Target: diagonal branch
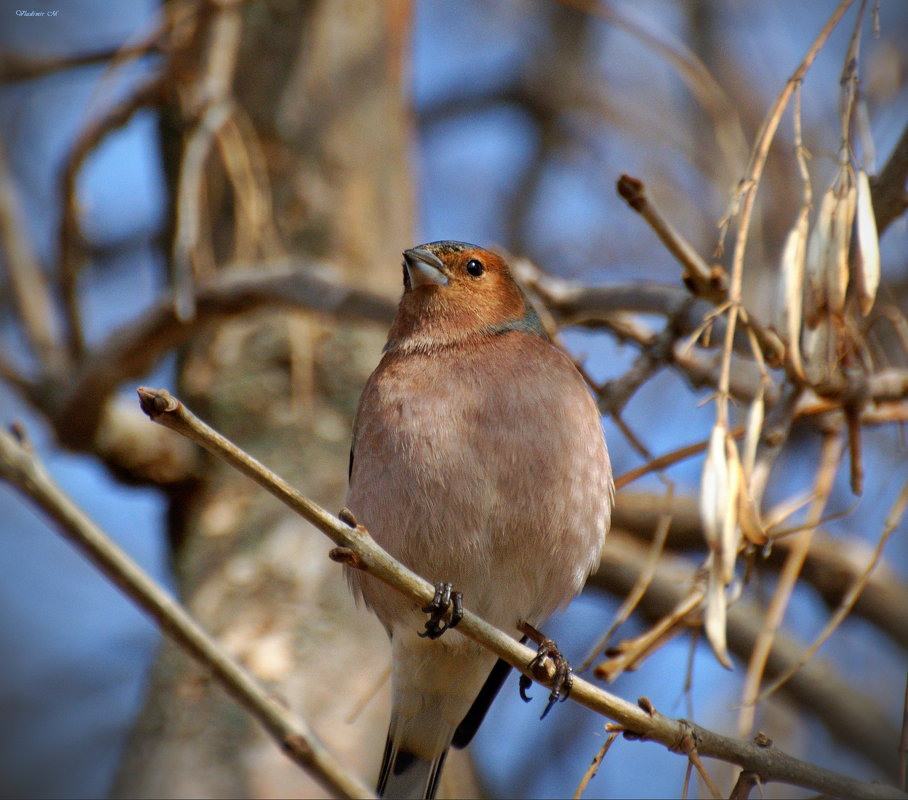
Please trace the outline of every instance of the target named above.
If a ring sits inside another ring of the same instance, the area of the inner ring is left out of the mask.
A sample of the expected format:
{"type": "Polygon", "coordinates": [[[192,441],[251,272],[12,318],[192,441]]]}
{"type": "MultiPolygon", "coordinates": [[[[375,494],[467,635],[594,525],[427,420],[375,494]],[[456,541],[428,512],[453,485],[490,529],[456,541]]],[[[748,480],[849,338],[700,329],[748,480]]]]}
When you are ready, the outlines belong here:
{"type": "Polygon", "coordinates": [[[353,778],[315,736],[306,723],[281,704],[219,646],[173,597],[163,589],[89,519],[85,513],[57,486],[31,451],[8,432],[0,430],[0,477],[24,493],[54,521],[64,536],[86,555],[102,572],[158,623],[162,630],[201,663],[207,667],[226,690],[258,720],[288,756],[316,778],[329,791],[350,798],[375,796],[357,780],[353,778]]]}
{"type": "MultiPolygon", "coordinates": [[[[756,773],[765,781],[780,781],[830,794],[860,797],[893,797],[896,789],[862,782],[794,758],[780,751],[751,742],[723,736],[686,721],[664,717],[647,701],[634,705],[579,679],[575,679],[571,694],[573,700],[620,723],[632,738],[643,738],[660,742],[675,752],[689,752],[691,742],[699,754],[731,762],[756,773]]],[[[364,569],[394,588],[420,603],[428,604],[434,596],[434,587],[392,558],[376,543],[362,526],[351,526],[330,514],[194,416],[175,398],[166,391],[142,388],[139,392],[143,409],[155,421],[190,438],[252,479],[324,533],[338,545],[331,556],[352,566],[364,569]]],[[[544,681],[528,668],[536,653],[469,611],[465,611],[456,631],[481,644],[531,678],[550,686],[553,675],[544,681]]]]}

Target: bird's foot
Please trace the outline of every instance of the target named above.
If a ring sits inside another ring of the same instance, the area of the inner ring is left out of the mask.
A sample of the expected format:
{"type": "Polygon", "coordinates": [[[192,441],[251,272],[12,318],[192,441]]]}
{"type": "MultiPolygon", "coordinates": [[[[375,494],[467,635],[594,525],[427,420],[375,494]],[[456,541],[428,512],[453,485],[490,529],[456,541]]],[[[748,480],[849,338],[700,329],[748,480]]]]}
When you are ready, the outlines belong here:
{"type": "MultiPolygon", "coordinates": [[[[571,665],[561,653],[555,642],[547,637],[527,622],[523,622],[520,628],[523,634],[538,645],[537,654],[529,663],[527,669],[542,680],[551,680],[551,689],[547,704],[540,718],[544,719],[555,704],[568,698],[573,684],[573,671],[571,665]],[[546,662],[550,660],[555,669],[553,674],[546,662]]],[[[526,702],[530,702],[531,698],[526,692],[533,682],[527,675],[522,675],[519,684],[520,697],[526,702]]]]}
{"type": "Polygon", "coordinates": [[[463,614],[462,592],[452,590],[452,583],[438,582],[435,586],[435,596],[430,604],[422,608],[423,612],[431,615],[425,624],[425,631],[418,634],[421,638],[437,639],[448,629],[454,627],[462,620],[463,614]]]}

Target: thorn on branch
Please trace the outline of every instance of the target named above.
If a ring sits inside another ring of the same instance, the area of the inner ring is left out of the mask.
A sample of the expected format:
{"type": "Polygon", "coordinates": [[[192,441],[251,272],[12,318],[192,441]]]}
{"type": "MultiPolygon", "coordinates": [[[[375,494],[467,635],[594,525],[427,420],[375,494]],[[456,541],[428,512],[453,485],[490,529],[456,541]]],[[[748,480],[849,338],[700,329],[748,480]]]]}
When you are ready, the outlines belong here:
{"type": "Polygon", "coordinates": [[[295,760],[300,763],[310,763],[313,759],[313,750],[309,742],[303,737],[297,734],[291,734],[283,738],[281,745],[282,749],[295,760]]]}

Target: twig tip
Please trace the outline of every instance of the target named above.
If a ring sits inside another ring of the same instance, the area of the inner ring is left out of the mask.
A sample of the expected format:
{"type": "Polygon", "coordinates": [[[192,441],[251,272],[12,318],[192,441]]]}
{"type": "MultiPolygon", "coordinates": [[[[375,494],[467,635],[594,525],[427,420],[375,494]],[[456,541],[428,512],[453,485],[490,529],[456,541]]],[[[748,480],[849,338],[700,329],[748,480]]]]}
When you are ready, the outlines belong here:
{"type": "Polygon", "coordinates": [[[156,389],[144,387],[138,387],[137,391],[140,401],[140,405],[144,413],[154,420],[163,413],[174,411],[179,405],[179,401],[174,397],[165,389],[156,389]]]}

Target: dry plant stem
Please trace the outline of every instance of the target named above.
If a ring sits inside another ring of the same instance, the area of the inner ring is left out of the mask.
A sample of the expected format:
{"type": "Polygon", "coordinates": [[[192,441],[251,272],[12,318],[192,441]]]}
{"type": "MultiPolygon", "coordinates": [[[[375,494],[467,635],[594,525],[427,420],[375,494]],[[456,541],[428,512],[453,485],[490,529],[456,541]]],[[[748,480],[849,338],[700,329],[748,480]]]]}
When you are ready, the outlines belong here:
{"type": "Polygon", "coordinates": [[[234,2],[217,3],[208,31],[203,70],[189,102],[188,116],[198,118],[187,139],[180,164],[175,203],[175,230],[173,238],[172,263],[175,306],[178,316],[182,319],[192,318],[194,311],[194,278],[193,269],[201,228],[203,174],[214,138],[233,113],[233,105],[230,94],[242,29],[239,5],[234,2]]]}
{"type": "Polygon", "coordinates": [[[762,631],[756,642],[750,658],[742,692],[742,706],[739,716],[739,735],[746,736],[750,734],[754,726],[758,693],[776,632],[782,624],[792,593],[803,569],[815,528],[821,521],[824,509],[833,487],[835,475],[841,459],[843,447],[839,431],[827,433],[824,438],[817,475],[813,501],[807,517],[807,528],[795,536],[789,551],[774,594],[767,610],[762,631]]]}
{"type": "MultiPolygon", "coordinates": [[[[619,490],[640,478],[653,472],[658,472],[682,461],[705,452],[709,444],[709,439],[705,439],[655,458],[643,465],[619,476],[615,480],[615,489],[619,490]]],[[[742,425],[730,431],[732,438],[738,439],[744,436],[746,430],[742,425]]]]}
{"type": "Polygon", "coordinates": [[[370,791],[347,772],[316,738],[308,726],[264,690],[262,686],[234,660],[228,656],[171,595],[166,592],[92,522],[53,481],[33,454],[6,431],[0,430],[0,477],[24,493],[54,521],[62,534],[80,550],[112,581],[151,616],[165,632],[211,672],[230,694],[258,720],[289,757],[305,769],[330,792],[349,798],[375,797],[370,791]]]}
{"type": "MultiPolygon", "coordinates": [[[[804,665],[783,688],[787,702],[816,717],[831,734],[846,747],[876,765],[882,775],[896,775],[896,754],[892,744],[899,736],[896,729],[882,721],[884,712],[857,687],[839,675],[831,663],[818,656],[804,665]]],[[[653,630],[665,630],[666,625],[675,625],[671,633],[698,632],[699,618],[696,613],[678,617],[677,610],[693,600],[694,610],[702,599],[702,581],[698,585],[695,565],[680,557],[669,558],[667,553],[661,560],[648,590],[637,606],[637,616],[651,622],[653,630]]],[[[598,570],[591,577],[588,584],[622,598],[633,587],[646,564],[649,548],[613,524],[598,570]]],[[[754,603],[741,599],[729,608],[727,629],[729,649],[740,662],[747,660],[761,631],[764,611],[754,603]]],[[[782,629],[775,635],[765,673],[773,678],[784,673],[799,661],[804,651],[804,645],[782,629]]],[[[628,643],[620,642],[618,655],[601,664],[607,678],[629,658],[641,635],[628,643]]]]}
{"type": "Polygon", "coordinates": [[[742,769],[729,796],[729,800],[748,800],[751,792],[754,786],[758,785],[759,781],[758,776],[751,772],[742,769]]]}
{"type": "Polygon", "coordinates": [[[602,746],[596,754],[581,780],[574,794],[574,800],[579,800],[589,783],[596,775],[605,756],[614,742],[618,735],[618,731],[611,731],[602,746]]]}
{"type": "Polygon", "coordinates": [[[625,174],[618,179],[617,187],[619,195],[638,213],[644,218],[666,247],[684,268],[683,278],[688,285],[692,284],[696,294],[721,302],[724,298],[724,274],[721,269],[713,270],[660,212],[648,197],[641,181],[625,174]]]}
{"type": "MultiPolygon", "coordinates": [[[[617,654],[609,653],[609,657],[595,668],[593,675],[610,683],[617,679],[623,672],[635,670],[654,651],[688,629],[688,621],[702,607],[704,599],[704,591],[702,583],[695,583],[685,595],[677,599],[676,604],[670,609],[649,629],[629,640],[625,640],[616,648],[617,654]]],[[[642,571],[637,573],[638,578],[642,571]]]]}
{"type": "Polygon", "coordinates": [[[214,137],[232,115],[232,104],[226,99],[208,106],[193,130],[186,145],[180,167],[176,196],[176,221],[172,253],[172,277],[177,317],[182,320],[191,319],[195,312],[195,290],[194,269],[195,253],[200,240],[203,173],[214,137]]]}
{"type": "MultiPolygon", "coordinates": [[[[894,788],[858,781],[794,758],[772,748],[763,748],[751,742],[726,737],[685,721],[668,718],[651,708],[647,710],[608,693],[579,678],[574,678],[570,699],[618,722],[634,736],[659,742],[676,752],[684,752],[686,737],[690,736],[700,755],[725,760],[757,773],[765,781],[779,781],[835,795],[874,798],[893,797],[894,788]]],[[[420,604],[428,604],[434,596],[434,587],[388,555],[361,526],[351,527],[317,505],[198,419],[166,391],[143,388],[139,390],[143,408],[153,420],[190,438],[248,476],[328,536],[337,545],[350,551],[357,565],[420,604]]],[[[465,609],[463,618],[453,633],[467,636],[487,648],[532,679],[539,679],[528,672],[528,666],[536,656],[535,652],[465,609]]],[[[551,681],[538,681],[547,686],[551,681]]]]}
{"type": "Polygon", "coordinates": [[[72,148],[64,167],[62,181],[63,209],[60,233],[60,263],[59,280],[62,296],[66,337],[70,356],[79,357],[85,348],[77,289],[78,277],[82,264],[82,237],[79,219],[79,202],[77,192],[77,178],[86,159],[108,133],[127,124],[140,109],[156,105],[162,96],[165,76],[155,75],[108,111],[81,131],[72,148]]]}
{"type": "Polygon", "coordinates": [[[14,180],[9,170],[4,147],[0,144],[0,239],[14,307],[26,339],[32,352],[38,359],[44,371],[56,371],[62,367],[58,345],[59,332],[56,328],[51,298],[42,269],[28,239],[14,180]]]}
{"type": "Polygon", "coordinates": [[[585,672],[599,653],[605,650],[606,646],[617,629],[631,614],[651,583],[656,567],[657,562],[663,551],[671,523],[671,517],[667,515],[661,515],[650,548],[646,566],[641,571],[635,584],[631,591],[626,597],[619,608],[612,623],[606,632],[593,647],[588,655],[577,671],[581,673],[585,672]]]}
{"type": "MultiPolygon", "coordinates": [[[[618,182],[618,192],[634,210],[640,213],[672,254],[684,268],[682,279],[694,295],[707,299],[715,306],[720,306],[731,298],[734,304],[740,302],[740,290],[737,297],[727,286],[727,276],[720,266],[709,267],[687,242],[662,215],[646,194],[644,184],[639,180],[623,174],[618,182]]],[[[758,324],[749,316],[748,327],[756,337],[768,362],[776,366],[784,362],[785,348],[781,340],[775,332],[758,324]]],[[[739,349],[744,346],[735,342],[735,327],[732,315],[725,332],[726,345],[739,349]]]]}
{"type": "MultiPolygon", "coordinates": [[[[620,493],[613,515],[613,529],[625,530],[645,544],[650,541],[660,515],[671,514],[672,524],[666,545],[669,550],[700,553],[705,545],[697,502],[689,496],[675,497],[670,504],[665,496],[624,491],[620,493]]],[[[843,546],[843,540],[832,538],[820,530],[814,533],[801,578],[822,596],[830,607],[837,606],[856,580],[869,559],[864,547],[843,546]]],[[[853,612],[876,627],[900,647],[908,648],[908,617],[902,609],[908,608],[908,585],[888,566],[871,573],[863,590],[856,600],[853,612]]],[[[769,568],[781,567],[796,542],[796,536],[774,540],[767,564],[769,568]]],[[[858,542],[857,534],[843,537],[846,542],[858,542]]],[[[630,590],[632,583],[619,592],[622,597],[630,590]]]]}
{"type": "Polygon", "coordinates": [[[696,768],[698,773],[709,789],[713,797],[717,799],[722,797],[722,795],[712,778],[704,766],[695,746],[691,746],[691,748],[687,753],[689,761],[696,768]]]}
{"type": "Polygon", "coordinates": [[[892,533],[901,522],[908,504],[908,482],[906,482],[885,521],[882,534],[866,567],[854,582],[828,621],[823,630],[811,646],[807,648],[795,664],[762,693],[757,702],[761,701],[776,690],[793,676],[797,670],[810,660],[819,648],[836,629],[850,612],[867,582],[870,574],[878,564],[884,547],[892,533]]]}
{"type": "MultiPolygon", "coordinates": [[[[741,201],[736,240],[732,258],[731,281],[727,295],[732,304],[729,308],[717,407],[717,424],[727,425],[727,408],[734,334],[741,303],[744,259],[756,195],[771,144],[785,108],[795,88],[801,81],[834,28],[853,0],[842,0],[813,43],[799,66],[786,84],[770,111],[759,132],[747,173],[741,183],[741,201]]],[[[772,361],[766,351],[767,361],[772,361]]]]}

